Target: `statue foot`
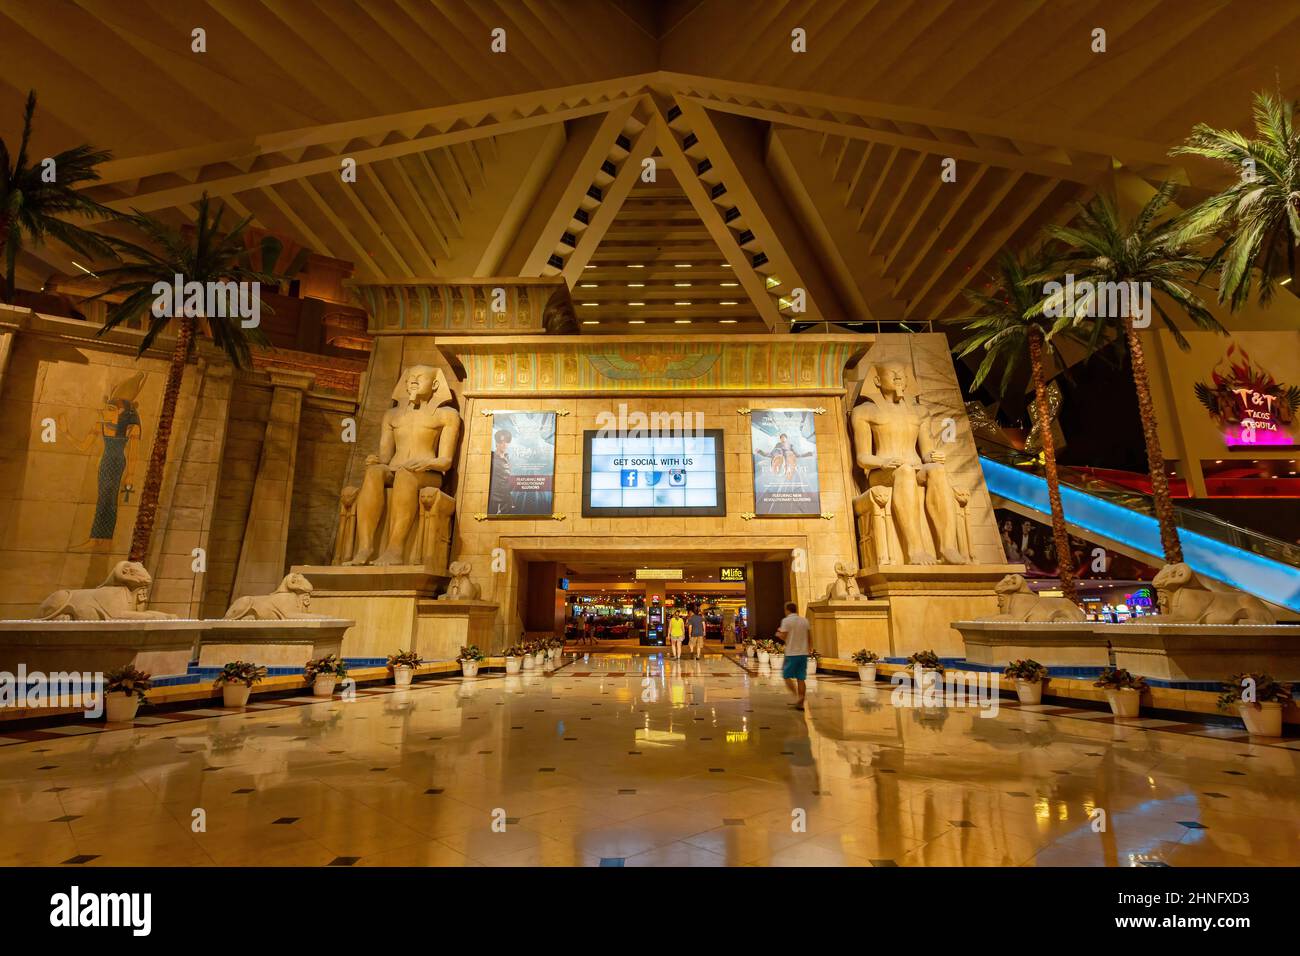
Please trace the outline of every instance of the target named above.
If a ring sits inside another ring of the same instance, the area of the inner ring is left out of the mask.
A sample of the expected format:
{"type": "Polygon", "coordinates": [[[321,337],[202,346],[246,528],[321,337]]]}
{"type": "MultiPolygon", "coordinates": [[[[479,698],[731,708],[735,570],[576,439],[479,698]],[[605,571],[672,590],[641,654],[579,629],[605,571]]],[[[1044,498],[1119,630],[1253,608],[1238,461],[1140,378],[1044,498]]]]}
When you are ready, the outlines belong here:
{"type": "Polygon", "coordinates": [[[916,554],[911,555],[909,563],[916,565],[935,565],[941,562],[932,554],[925,552],[916,554]]]}
{"type": "Polygon", "coordinates": [[[353,566],[363,566],[369,563],[369,557],[355,556],[351,559],[343,562],[342,566],[348,567],[353,566]]]}
{"type": "Polygon", "coordinates": [[[949,548],[942,551],[943,560],[947,563],[957,565],[963,565],[971,562],[962,552],[954,548],[949,548]]]}
{"type": "Polygon", "coordinates": [[[377,566],[388,566],[401,565],[405,563],[401,554],[390,552],[385,552],[378,557],[373,563],[377,566]]]}

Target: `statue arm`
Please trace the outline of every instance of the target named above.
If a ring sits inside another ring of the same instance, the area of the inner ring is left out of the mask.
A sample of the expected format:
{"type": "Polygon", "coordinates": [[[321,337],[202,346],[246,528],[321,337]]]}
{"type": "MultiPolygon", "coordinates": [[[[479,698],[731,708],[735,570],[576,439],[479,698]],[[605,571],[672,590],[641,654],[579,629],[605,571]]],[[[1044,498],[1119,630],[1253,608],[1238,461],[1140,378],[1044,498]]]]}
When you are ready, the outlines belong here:
{"type": "Polygon", "coordinates": [[[396,450],[396,445],[390,412],[385,414],[381,424],[380,435],[380,445],[378,454],[375,458],[374,463],[387,465],[391,462],[396,450]]]}
{"type": "Polygon", "coordinates": [[[918,433],[918,449],[923,463],[944,463],[947,454],[937,446],[930,428],[931,420],[929,416],[922,416],[918,433]]]}
{"type": "Polygon", "coordinates": [[[436,450],[438,456],[431,462],[431,469],[445,473],[453,467],[459,440],[461,425],[460,416],[453,410],[445,407],[439,410],[438,420],[443,425],[436,450]]]}
{"type": "Polygon", "coordinates": [[[869,471],[883,467],[885,463],[883,459],[873,453],[873,443],[870,425],[865,414],[856,414],[851,415],[856,462],[865,471],[869,471]]]}

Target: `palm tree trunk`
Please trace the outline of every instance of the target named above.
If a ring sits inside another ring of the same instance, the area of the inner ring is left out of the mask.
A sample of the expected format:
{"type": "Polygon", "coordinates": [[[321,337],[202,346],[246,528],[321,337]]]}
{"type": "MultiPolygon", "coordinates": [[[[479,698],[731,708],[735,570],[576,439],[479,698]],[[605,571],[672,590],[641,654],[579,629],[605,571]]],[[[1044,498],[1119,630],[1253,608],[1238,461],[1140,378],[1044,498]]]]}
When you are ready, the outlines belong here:
{"type": "Polygon", "coordinates": [[[1130,319],[1125,324],[1140,417],[1147,449],[1154,510],[1159,526],[1161,543],[1166,563],[1181,563],[1183,558],[1164,460],[1158,433],[1158,424],[1151,393],[1142,345],[1130,319]]]}
{"type": "Polygon", "coordinates": [[[1053,538],[1058,564],[1058,575],[1063,595],[1072,602],[1078,603],[1073,556],[1064,514],[1055,451],[1053,430],[1048,403],[1044,377],[1041,333],[1031,331],[1029,338],[1029,351],[1039,437],[1043,452],[1050,507],[1053,538]]]}
{"type": "Polygon", "coordinates": [[[181,316],[177,338],[171,358],[163,399],[132,536],[129,560],[143,562],[147,555],[154,526],[173,423],[184,373],[194,336],[194,318],[181,316]]]}
{"type": "Polygon", "coordinates": [[[6,252],[10,219],[8,214],[0,215],[0,303],[10,304],[12,297],[12,290],[10,286],[6,252]]]}

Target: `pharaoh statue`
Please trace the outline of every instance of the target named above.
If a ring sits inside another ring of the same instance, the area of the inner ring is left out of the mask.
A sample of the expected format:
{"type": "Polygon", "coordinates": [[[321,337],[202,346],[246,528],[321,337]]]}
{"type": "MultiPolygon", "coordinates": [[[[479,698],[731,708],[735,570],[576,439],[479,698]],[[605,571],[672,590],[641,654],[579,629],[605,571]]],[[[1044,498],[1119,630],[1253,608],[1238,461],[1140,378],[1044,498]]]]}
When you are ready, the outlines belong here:
{"type": "Polygon", "coordinates": [[[935,446],[929,415],[906,395],[906,368],[897,363],[875,365],[873,380],[883,400],[859,405],[850,413],[857,464],[866,472],[867,491],[855,501],[855,513],[866,518],[867,534],[872,538],[871,564],[966,564],[971,561],[959,542],[962,505],[950,484],[943,450],[935,446]]]}
{"type": "Polygon", "coordinates": [[[459,413],[448,405],[453,396],[441,371],[431,366],[419,365],[404,369],[393,394],[395,405],[382,415],[378,453],[367,456],[365,474],[355,500],[355,513],[346,517],[355,524],[355,540],[349,557],[342,557],[347,550],[345,541],[336,541],[336,561],[346,565],[399,565],[411,563],[409,540],[420,519],[422,491],[440,489],[454,462],[462,425],[459,413]]]}

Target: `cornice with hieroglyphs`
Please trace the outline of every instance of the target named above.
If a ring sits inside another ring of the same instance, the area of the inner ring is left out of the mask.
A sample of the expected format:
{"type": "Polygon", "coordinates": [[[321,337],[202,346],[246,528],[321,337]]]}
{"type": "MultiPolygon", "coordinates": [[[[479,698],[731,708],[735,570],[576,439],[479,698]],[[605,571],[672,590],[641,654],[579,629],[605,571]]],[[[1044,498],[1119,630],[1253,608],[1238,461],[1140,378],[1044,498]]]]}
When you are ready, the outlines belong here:
{"type": "Polygon", "coordinates": [[[844,390],[844,367],[870,344],[856,336],[770,336],[747,338],[720,336],[659,340],[636,337],[630,341],[611,336],[532,336],[510,339],[439,339],[438,347],[464,369],[465,393],[474,395],[562,394],[640,392],[667,393],[714,392],[777,392],[839,394],[844,390]]]}

